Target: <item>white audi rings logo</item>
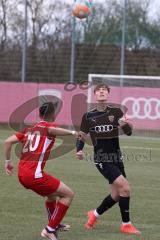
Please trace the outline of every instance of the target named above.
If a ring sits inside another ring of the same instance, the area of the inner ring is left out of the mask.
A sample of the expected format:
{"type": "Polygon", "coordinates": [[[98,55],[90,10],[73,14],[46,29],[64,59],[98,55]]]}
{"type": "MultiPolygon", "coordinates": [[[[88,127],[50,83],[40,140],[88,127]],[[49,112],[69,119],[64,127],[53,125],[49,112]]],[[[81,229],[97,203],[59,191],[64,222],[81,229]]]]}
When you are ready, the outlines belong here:
{"type": "Polygon", "coordinates": [[[146,119],[155,120],[160,119],[160,99],[154,98],[148,98],[148,99],[143,97],[137,98],[132,97],[128,97],[123,100],[122,105],[124,105],[128,107],[128,111],[132,113],[125,116],[131,119],[135,118],[140,119],[146,119]]]}
{"type": "Polygon", "coordinates": [[[99,133],[110,132],[113,130],[113,125],[109,124],[110,125],[100,125],[95,127],[95,132],[99,133]]]}

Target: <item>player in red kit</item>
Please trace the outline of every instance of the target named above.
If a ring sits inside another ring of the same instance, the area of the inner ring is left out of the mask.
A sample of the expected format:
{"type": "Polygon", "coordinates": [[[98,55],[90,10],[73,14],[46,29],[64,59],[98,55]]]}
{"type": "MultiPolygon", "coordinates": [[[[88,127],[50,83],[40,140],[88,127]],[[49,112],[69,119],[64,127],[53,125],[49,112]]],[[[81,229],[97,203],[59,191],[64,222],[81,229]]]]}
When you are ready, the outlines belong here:
{"type": "Polygon", "coordinates": [[[47,198],[45,203],[48,213],[49,222],[45,228],[41,231],[41,236],[49,239],[50,240],[56,240],[56,230],[61,227],[68,227],[60,224],[68,209],[74,196],[73,191],[66,185],[58,179],[45,173],[43,169],[49,156],[51,150],[54,145],[55,140],[56,136],[68,135],[72,135],[77,136],[77,132],[57,127],[54,121],[55,110],[53,102],[47,102],[42,105],[39,110],[41,121],[32,127],[26,129],[22,132],[18,132],[6,139],[5,144],[5,166],[6,174],[12,175],[13,171],[13,164],[11,160],[11,151],[12,145],[18,142],[22,142],[22,148],[21,155],[18,167],[18,177],[20,182],[25,188],[30,189],[36,193],[42,196],[47,198]],[[58,196],[58,201],[55,200],[58,196]]]}

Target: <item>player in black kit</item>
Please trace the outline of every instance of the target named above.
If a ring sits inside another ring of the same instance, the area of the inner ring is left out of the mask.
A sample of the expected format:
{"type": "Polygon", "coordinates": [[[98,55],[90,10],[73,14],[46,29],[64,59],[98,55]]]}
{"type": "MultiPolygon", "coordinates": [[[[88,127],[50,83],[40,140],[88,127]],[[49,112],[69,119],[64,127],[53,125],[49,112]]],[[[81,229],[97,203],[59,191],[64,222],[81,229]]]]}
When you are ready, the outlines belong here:
{"type": "Polygon", "coordinates": [[[91,111],[84,114],[82,120],[79,134],[79,138],[77,141],[77,156],[81,161],[83,158],[83,149],[86,136],[89,132],[94,148],[94,159],[95,165],[101,174],[108,180],[111,187],[111,192],[102,202],[96,209],[88,212],[88,221],[85,226],[88,229],[93,229],[98,218],[101,215],[118,202],[122,218],[122,223],[120,229],[121,233],[136,234],[141,234],[139,230],[134,227],[130,220],[129,212],[130,190],[129,184],[126,178],[122,157],[119,144],[119,132],[121,131],[127,135],[132,135],[132,128],[131,124],[123,120],[124,114],[121,108],[116,107],[107,105],[107,102],[110,91],[109,87],[105,84],[102,83],[97,85],[94,90],[94,92],[97,104],[96,108],[91,111]]]}

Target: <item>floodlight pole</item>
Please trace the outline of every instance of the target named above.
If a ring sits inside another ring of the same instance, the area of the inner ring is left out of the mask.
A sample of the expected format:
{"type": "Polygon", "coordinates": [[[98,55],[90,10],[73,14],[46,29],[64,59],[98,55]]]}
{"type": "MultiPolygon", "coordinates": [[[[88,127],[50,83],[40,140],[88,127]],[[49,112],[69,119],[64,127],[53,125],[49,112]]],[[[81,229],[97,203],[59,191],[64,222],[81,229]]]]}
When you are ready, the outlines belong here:
{"type": "MultiPolygon", "coordinates": [[[[75,67],[75,35],[76,25],[76,21],[75,17],[72,17],[72,31],[71,46],[71,60],[70,75],[70,82],[73,83],[74,83],[75,67]]],[[[76,3],[76,0],[74,0],[74,3],[76,3]]]]}
{"type": "Polygon", "coordinates": [[[24,0],[24,25],[23,36],[22,40],[23,39],[22,57],[22,68],[21,81],[23,84],[26,80],[26,57],[27,41],[27,0],[24,0]]]}
{"type": "MultiPolygon", "coordinates": [[[[126,12],[127,0],[124,0],[123,7],[123,15],[122,30],[122,35],[121,50],[121,56],[120,71],[120,75],[123,76],[124,75],[125,59],[125,50],[126,34],[126,12]]],[[[124,77],[121,77],[120,80],[120,86],[122,87],[124,85],[123,78],[124,77]]]]}

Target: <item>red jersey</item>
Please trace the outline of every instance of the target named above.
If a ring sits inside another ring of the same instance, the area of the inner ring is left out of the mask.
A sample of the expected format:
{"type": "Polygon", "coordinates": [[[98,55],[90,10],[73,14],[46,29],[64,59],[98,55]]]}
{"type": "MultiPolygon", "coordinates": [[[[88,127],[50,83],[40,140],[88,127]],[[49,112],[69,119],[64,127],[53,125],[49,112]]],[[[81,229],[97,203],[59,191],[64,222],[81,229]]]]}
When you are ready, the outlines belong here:
{"type": "Polygon", "coordinates": [[[30,176],[35,178],[39,178],[43,177],[43,170],[46,162],[49,157],[50,153],[55,141],[55,136],[49,136],[48,132],[48,128],[51,127],[55,127],[56,125],[55,123],[51,123],[43,121],[41,121],[34,126],[30,128],[25,129],[24,132],[20,132],[16,133],[16,135],[19,141],[23,143],[22,147],[21,156],[18,168],[18,175],[21,176],[30,176]]]}

